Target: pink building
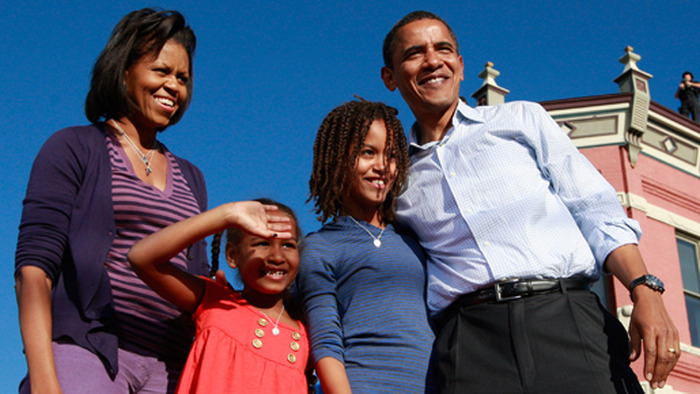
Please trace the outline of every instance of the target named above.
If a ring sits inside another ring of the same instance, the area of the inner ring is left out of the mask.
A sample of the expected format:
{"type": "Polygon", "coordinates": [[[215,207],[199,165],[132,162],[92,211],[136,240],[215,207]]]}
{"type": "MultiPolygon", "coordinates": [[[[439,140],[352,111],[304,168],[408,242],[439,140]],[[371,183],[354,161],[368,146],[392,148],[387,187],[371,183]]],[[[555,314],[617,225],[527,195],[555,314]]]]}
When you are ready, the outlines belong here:
{"type": "MultiPolygon", "coordinates": [[[[693,121],[651,100],[648,86],[651,75],[639,69],[636,63],[641,58],[628,46],[620,61],[624,66],[622,73],[615,80],[621,93],[547,101],[541,103],[577,146],[616,189],[621,203],[629,215],[640,223],[644,233],[640,243],[640,249],[649,271],[663,280],[667,288],[663,296],[667,308],[680,333],[682,354],[664,389],[652,390],[646,382],[641,383],[647,393],[700,393],[700,203],[700,124],[693,121]]],[[[596,289],[610,309],[623,323],[627,323],[633,309],[626,286],[610,276],[596,284],[596,289]]],[[[499,74],[489,61],[479,76],[485,83],[472,95],[480,105],[494,105],[503,103],[508,90],[497,85],[495,79],[499,74]]],[[[640,359],[633,364],[633,369],[641,378],[643,361],[640,359]]]]}

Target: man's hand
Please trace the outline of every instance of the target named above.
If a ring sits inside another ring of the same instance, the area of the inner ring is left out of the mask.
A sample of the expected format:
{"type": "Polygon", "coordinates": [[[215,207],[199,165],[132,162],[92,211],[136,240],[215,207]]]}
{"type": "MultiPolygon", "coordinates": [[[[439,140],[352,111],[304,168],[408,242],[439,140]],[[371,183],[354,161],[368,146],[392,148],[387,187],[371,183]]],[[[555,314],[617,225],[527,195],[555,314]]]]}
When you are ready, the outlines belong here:
{"type": "Polygon", "coordinates": [[[640,357],[642,343],[644,347],[644,376],[650,383],[652,388],[661,388],[665,385],[667,377],[677,362],[680,355],[680,345],[678,332],[666,310],[663,304],[661,294],[643,285],[635,288],[632,294],[635,306],[631,318],[629,329],[632,351],[629,359],[633,361],[640,357]]]}
{"type": "MultiPolygon", "coordinates": [[[[666,310],[660,293],[644,285],[639,285],[634,288],[631,294],[634,304],[634,309],[631,317],[629,329],[632,351],[629,359],[633,361],[640,357],[642,342],[644,346],[644,376],[654,389],[663,387],[669,374],[675,365],[680,355],[680,344],[677,330],[666,310]]],[[[648,274],[637,245],[628,244],[619,247],[609,254],[605,262],[607,269],[611,272],[626,286],[642,275],[648,274]]]]}

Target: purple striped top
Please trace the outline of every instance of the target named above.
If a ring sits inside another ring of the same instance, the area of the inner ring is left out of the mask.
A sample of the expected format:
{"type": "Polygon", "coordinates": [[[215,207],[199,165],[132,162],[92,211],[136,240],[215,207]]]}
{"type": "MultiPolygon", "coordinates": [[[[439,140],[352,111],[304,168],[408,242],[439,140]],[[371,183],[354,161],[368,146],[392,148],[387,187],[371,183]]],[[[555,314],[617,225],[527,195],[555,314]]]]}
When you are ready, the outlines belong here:
{"type": "MultiPolygon", "coordinates": [[[[172,361],[185,362],[194,332],[189,316],[184,316],[171,304],[160,297],[136,276],[125,257],[132,245],[149,234],[176,222],[200,213],[197,202],[171,153],[161,144],[168,162],[166,189],[162,191],[138,178],[122,147],[113,135],[109,135],[106,140],[112,168],[112,191],[116,233],[105,264],[110,280],[118,324],[119,346],[127,349],[145,351],[172,361]]],[[[170,261],[186,271],[186,255],[184,250],[170,261]]]]}

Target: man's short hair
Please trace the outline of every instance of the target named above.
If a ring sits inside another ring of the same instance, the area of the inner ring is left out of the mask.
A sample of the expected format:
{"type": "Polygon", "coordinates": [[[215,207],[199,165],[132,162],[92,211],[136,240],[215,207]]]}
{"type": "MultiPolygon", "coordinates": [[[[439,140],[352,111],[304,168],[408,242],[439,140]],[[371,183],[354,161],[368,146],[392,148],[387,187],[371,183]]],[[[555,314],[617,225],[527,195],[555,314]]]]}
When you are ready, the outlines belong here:
{"type": "Polygon", "coordinates": [[[455,34],[451,27],[441,18],[435,14],[427,11],[422,11],[414,11],[406,15],[395,24],[386,36],[383,43],[383,57],[385,66],[393,70],[392,56],[395,49],[396,34],[399,29],[407,24],[417,20],[428,19],[437,20],[446,26],[455,44],[457,53],[459,53],[459,45],[455,34]]]}

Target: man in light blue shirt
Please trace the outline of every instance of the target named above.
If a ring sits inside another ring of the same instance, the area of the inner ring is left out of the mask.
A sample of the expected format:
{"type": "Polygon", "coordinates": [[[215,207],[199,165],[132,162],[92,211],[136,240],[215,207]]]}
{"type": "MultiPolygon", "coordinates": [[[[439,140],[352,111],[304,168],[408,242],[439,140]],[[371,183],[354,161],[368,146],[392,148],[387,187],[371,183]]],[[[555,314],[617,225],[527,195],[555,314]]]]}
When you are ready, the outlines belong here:
{"type": "Polygon", "coordinates": [[[418,11],[407,15],[393,27],[385,39],[382,78],[388,90],[398,89],[417,119],[410,132],[411,168],[407,190],[396,200],[396,219],[415,233],[428,254],[428,306],[439,322],[435,364],[442,392],[642,392],[627,360],[638,358],[642,341],[645,349],[645,377],[654,388],[663,386],[679,355],[679,336],[662,302],[663,283],[647,272],[636,245],[641,234],[638,223],[625,215],[614,190],[578,150],[539,104],[515,102],[497,106],[470,108],[458,98],[464,67],[454,31],[435,14],[418,11]],[[586,287],[607,269],[629,287],[635,307],[630,326],[631,354],[625,330],[586,287]]]}

